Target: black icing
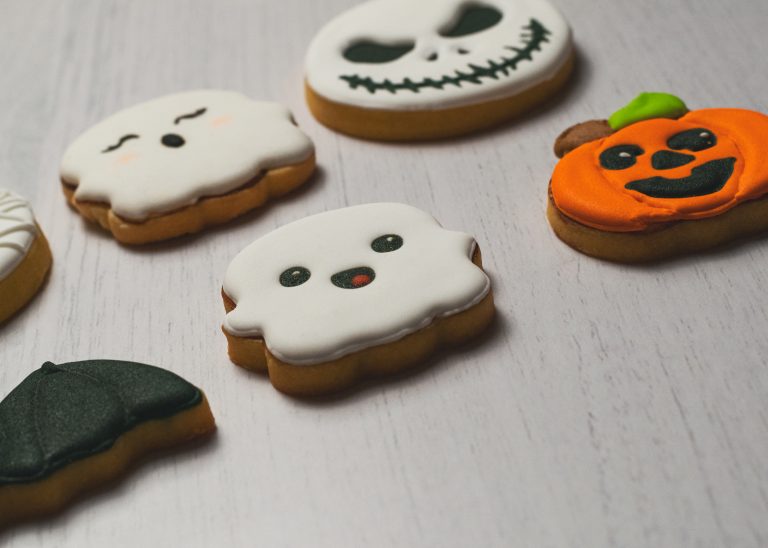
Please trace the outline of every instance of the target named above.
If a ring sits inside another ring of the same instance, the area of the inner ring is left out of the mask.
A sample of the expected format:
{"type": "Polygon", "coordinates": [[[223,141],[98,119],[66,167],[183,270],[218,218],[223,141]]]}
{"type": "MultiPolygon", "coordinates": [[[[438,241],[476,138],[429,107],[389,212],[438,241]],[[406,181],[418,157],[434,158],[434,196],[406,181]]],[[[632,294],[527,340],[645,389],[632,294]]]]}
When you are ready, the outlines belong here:
{"type": "Polygon", "coordinates": [[[334,274],[331,278],[331,281],[335,286],[346,289],[355,289],[367,286],[375,279],[375,273],[370,267],[357,267],[334,274]]]}
{"type": "Polygon", "coordinates": [[[0,486],[38,481],[71,463],[108,450],[118,438],[133,428],[150,420],[168,418],[197,405],[203,400],[201,391],[172,372],[144,364],[107,360],[94,360],[57,365],[49,362],[26,378],[0,404],[0,486]]]}
{"type": "Polygon", "coordinates": [[[371,243],[371,248],[378,253],[386,253],[398,250],[403,246],[403,239],[399,235],[393,234],[387,234],[389,235],[384,235],[377,238],[371,243]]]}
{"type": "Polygon", "coordinates": [[[664,170],[671,169],[683,166],[695,160],[695,156],[669,151],[658,151],[652,157],[652,168],[659,170],[664,170]]]}
{"type": "Polygon", "coordinates": [[[354,43],[345,49],[343,53],[344,58],[349,61],[355,63],[362,63],[381,64],[394,61],[402,57],[413,50],[416,44],[412,43],[388,44],[379,43],[369,40],[354,43]]]}
{"type": "Polygon", "coordinates": [[[191,113],[182,115],[177,117],[174,121],[174,125],[178,125],[181,121],[189,119],[193,119],[198,117],[204,114],[207,110],[207,108],[201,108],[191,113]]]}
{"type": "Polygon", "coordinates": [[[307,269],[300,266],[296,266],[289,268],[282,272],[279,279],[281,284],[285,287],[295,287],[303,284],[311,278],[311,272],[307,269]]]}
{"type": "Polygon", "coordinates": [[[103,150],[102,153],[108,153],[118,149],[127,141],[133,139],[137,139],[140,137],[135,134],[129,134],[121,137],[116,144],[110,146],[103,150]]]}
{"type": "Polygon", "coordinates": [[[641,147],[634,145],[618,145],[605,150],[600,154],[600,163],[603,168],[610,170],[620,170],[627,169],[635,165],[637,161],[637,157],[645,153],[641,147]]]}
{"type": "Polygon", "coordinates": [[[669,148],[673,150],[684,150],[696,152],[708,149],[716,145],[717,139],[713,132],[704,128],[696,128],[679,133],[670,138],[667,142],[669,148]]]}
{"type": "Polygon", "coordinates": [[[461,37],[481,32],[491,28],[498,24],[503,19],[503,14],[498,9],[488,6],[473,4],[463,6],[462,10],[454,22],[440,32],[441,37],[454,38],[461,37]]]}
{"type": "Polygon", "coordinates": [[[708,162],[700,166],[693,168],[690,176],[678,179],[669,179],[661,177],[654,177],[631,182],[624,186],[628,189],[636,191],[648,196],[656,198],[684,198],[708,195],[720,191],[733,174],[736,158],[726,158],[708,162]]]}
{"type": "Polygon", "coordinates": [[[179,148],[185,144],[184,138],[177,134],[171,134],[164,134],[161,139],[161,143],[165,146],[171,148],[179,148]]]}

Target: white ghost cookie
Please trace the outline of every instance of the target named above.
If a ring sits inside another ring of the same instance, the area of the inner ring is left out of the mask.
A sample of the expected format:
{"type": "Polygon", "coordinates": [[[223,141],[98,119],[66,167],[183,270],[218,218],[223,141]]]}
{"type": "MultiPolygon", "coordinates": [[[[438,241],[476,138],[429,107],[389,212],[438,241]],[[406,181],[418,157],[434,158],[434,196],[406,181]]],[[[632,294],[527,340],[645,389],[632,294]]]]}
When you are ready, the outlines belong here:
{"type": "Polygon", "coordinates": [[[35,221],[33,213],[28,203],[18,196],[4,189],[0,189],[0,322],[3,322],[24,306],[39,290],[43,283],[52,263],[52,257],[47,241],[35,221]]]}
{"type": "Polygon", "coordinates": [[[167,239],[228,221],[303,184],[315,169],[314,149],[311,141],[294,125],[290,112],[280,104],[254,101],[236,92],[204,90],[164,96],[118,112],[92,127],[72,143],[63,156],[59,174],[70,202],[85,218],[97,222],[123,243],[136,244],[167,239]]]}
{"type": "Polygon", "coordinates": [[[275,388],[294,395],[314,395],[344,389],[363,377],[396,372],[421,362],[440,346],[464,341],[480,333],[491,321],[494,310],[490,281],[482,269],[479,250],[472,236],[443,229],[431,215],[410,206],[390,202],[351,207],[311,216],[280,228],[254,242],[237,255],[228,268],[222,289],[227,313],[223,327],[228,340],[230,358],[239,366],[267,372],[275,388]]]}
{"type": "Polygon", "coordinates": [[[567,80],[573,65],[573,48],[571,32],[563,16],[546,0],[369,0],[336,17],[321,30],[310,45],[306,61],[306,89],[309,106],[319,121],[336,130],[359,137],[384,140],[416,140],[453,136],[488,127],[527,110],[556,92],[567,80]]]}

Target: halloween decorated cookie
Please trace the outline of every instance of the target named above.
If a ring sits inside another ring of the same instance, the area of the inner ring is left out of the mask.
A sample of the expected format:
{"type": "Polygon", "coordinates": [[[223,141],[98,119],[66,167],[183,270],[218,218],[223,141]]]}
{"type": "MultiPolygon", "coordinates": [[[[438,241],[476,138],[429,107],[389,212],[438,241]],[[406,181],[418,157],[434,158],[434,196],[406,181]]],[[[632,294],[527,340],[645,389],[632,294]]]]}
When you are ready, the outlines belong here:
{"type": "Polygon", "coordinates": [[[162,97],[121,111],[95,125],[74,141],[63,157],[60,170],[64,191],[70,202],[86,219],[96,222],[125,244],[141,244],[196,232],[208,226],[224,223],[298,187],[308,180],[315,167],[313,143],[294,125],[290,112],[279,104],[254,101],[236,92],[207,90],[186,92],[162,97]]]}
{"type": "Polygon", "coordinates": [[[392,203],[375,203],[326,212],[288,224],[259,239],[238,254],[228,268],[222,290],[227,313],[223,327],[232,361],[243,367],[268,373],[274,387],[292,395],[317,395],[343,389],[366,377],[395,373],[418,364],[442,346],[459,343],[476,336],[488,326],[494,314],[491,284],[481,265],[480,251],[472,236],[443,229],[431,215],[408,205],[392,203]]]}
{"type": "Polygon", "coordinates": [[[456,136],[495,125],[523,112],[551,96],[566,82],[573,65],[573,47],[570,29],[563,17],[548,0],[369,0],[340,15],[325,26],[310,45],[306,61],[306,93],[310,109],[319,121],[333,129],[350,135],[377,140],[417,140],[456,136]]]}
{"type": "Polygon", "coordinates": [[[46,239],[36,222],[29,204],[22,198],[4,189],[0,189],[0,323],[6,320],[25,305],[40,289],[52,264],[52,255],[46,239]]]}
{"type": "Polygon", "coordinates": [[[549,194],[548,218],[557,235],[566,243],[587,254],[614,261],[633,262],[649,261],[713,247],[738,237],[768,229],[768,116],[754,111],[729,108],[718,108],[689,111],[680,99],[666,94],[648,93],[640,96],[608,120],[587,122],[570,128],[558,138],[555,149],[561,158],[552,176],[549,194]]]}
{"type": "Polygon", "coordinates": [[[95,360],[56,365],[49,362],[30,375],[0,403],[0,528],[16,522],[57,512],[76,497],[101,486],[120,476],[136,461],[149,452],[170,448],[210,433],[215,429],[214,420],[203,392],[169,371],[138,363],[104,360],[95,360]]]}

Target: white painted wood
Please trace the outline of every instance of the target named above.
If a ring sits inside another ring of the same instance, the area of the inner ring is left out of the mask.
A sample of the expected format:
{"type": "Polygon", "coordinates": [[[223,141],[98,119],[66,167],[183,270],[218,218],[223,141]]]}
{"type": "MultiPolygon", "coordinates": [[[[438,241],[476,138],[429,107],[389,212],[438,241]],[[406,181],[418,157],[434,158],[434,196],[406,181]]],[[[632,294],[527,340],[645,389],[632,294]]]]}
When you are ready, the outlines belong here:
{"type": "Polygon", "coordinates": [[[573,24],[580,49],[579,77],[560,101],[510,126],[472,138],[421,146],[376,145],[338,136],[315,123],[301,99],[302,56],[315,29],[356,0],[36,0],[0,0],[0,184],[29,196],[53,246],[56,262],[48,287],[25,312],[0,329],[0,395],[4,395],[41,363],[111,356],[162,365],[206,389],[221,429],[213,444],[149,462],[115,488],[74,506],[60,518],[12,530],[0,539],[9,546],[308,546],[755,547],[768,545],[768,338],[768,240],[759,239],[721,251],[643,269],[610,265],[578,255],[555,239],[544,217],[545,190],[553,164],[552,140],[565,126],[589,118],[605,116],[643,90],[667,90],[683,96],[692,107],[736,106],[768,111],[766,66],[768,5],[764,0],[556,0],[573,24]],[[483,343],[448,355],[415,376],[375,385],[326,403],[307,403],[280,396],[264,378],[241,371],[228,361],[219,327],[223,312],[218,290],[228,261],[249,242],[277,226],[326,209],[377,200],[403,201],[431,211],[447,226],[476,234],[494,282],[500,320],[483,343]],[[291,104],[301,125],[315,138],[323,175],[305,191],[221,229],[149,249],[124,249],[66,208],[57,180],[57,163],[64,148],[82,129],[118,108],[156,95],[198,87],[223,87],[291,104]]]}

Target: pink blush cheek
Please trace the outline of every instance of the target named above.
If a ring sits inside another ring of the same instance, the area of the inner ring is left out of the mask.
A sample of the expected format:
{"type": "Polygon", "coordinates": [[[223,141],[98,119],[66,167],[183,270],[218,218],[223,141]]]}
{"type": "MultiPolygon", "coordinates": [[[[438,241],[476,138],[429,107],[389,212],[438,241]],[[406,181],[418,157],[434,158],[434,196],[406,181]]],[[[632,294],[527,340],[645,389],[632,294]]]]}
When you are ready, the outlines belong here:
{"type": "Polygon", "coordinates": [[[116,158],[115,163],[116,165],[121,166],[127,165],[132,163],[139,158],[139,155],[135,153],[126,153],[116,158]]]}
{"type": "Polygon", "coordinates": [[[224,115],[213,119],[211,122],[211,126],[214,128],[222,127],[228,125],[232,122],[232,117],[228,115],[224,115]]]}

